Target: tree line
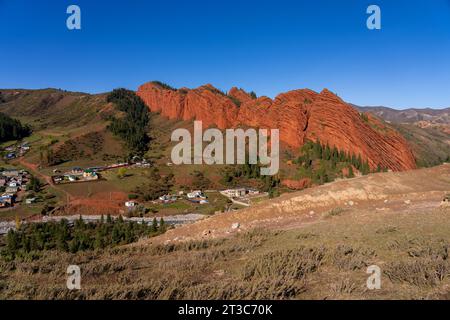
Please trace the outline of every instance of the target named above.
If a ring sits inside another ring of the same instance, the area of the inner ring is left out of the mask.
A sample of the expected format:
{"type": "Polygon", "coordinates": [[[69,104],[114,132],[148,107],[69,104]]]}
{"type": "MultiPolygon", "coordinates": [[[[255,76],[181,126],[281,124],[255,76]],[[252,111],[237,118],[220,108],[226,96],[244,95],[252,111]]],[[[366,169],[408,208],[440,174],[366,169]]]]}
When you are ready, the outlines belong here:
{"type": "MultiPolygon", "coordinates": [[[[296,163],[301,165],[303,170],[304,171],[310,174],[313,179],[320,183],[325,183],[334,180],[337,171],[339,171],[338,164],[341,163],[348,167],[348,177],[354,177],[354,173],[353,168],[355,168],[364,175],[372,172],[367,159],[364,160],[360,154],[358,155],[338,149],[336,146],[330,147],[328,143],[323,145],[318,139],[317,141],[308,141],[301,147],[301,155],[295,161],[296,163]],[[323,160],[318,168],[313,168],[314,160],[323,160]]],[[[376,172],[386,171],[387,169],[378,164],[376,172]]]]}
{"type": "Polygon", "coordinates": [[[64,219],[58,222],[36,223],[21,225],[18,230],[10,230],[6,236],[6,245],[2,253],[3,257],[11,260],[17,257],[21,257],[25,258],[31,254],[41,251],[48,250],[58,250],[66,252],[75,253],[81,251],[98,249],[131,243],[136,241],[141,237],[151,237],[165,232],[167,227],[162,217],[159,222],[154,218],[153,223],[149,225],[142,223],[124,221],[122,217],[114,219],[109,215],[105,219],[102,215],[100,222],[85,222],[81,217],[74,222],[73,227],[68,221],[64,219]]]}
{"type": "Polygon", "coordinates": [[[25,138],[31,134],[31,129],[28,125],[24,125],[18,120],[10,117],[3,113],[0,113],[0,142],[4,142],[14,140],[19,140],[25,138]]]}

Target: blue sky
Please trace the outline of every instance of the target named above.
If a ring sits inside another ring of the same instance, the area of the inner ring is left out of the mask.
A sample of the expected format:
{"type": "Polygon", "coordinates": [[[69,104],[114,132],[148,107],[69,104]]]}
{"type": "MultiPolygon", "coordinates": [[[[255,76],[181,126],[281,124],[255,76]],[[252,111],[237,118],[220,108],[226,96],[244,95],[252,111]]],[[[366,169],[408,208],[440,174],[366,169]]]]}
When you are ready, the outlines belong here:
{"type": "Polygon", "coordinates": [[[384,105],[398,108],[413,107],[450,107],[450,0],[412,1],[317,0],[313,1],[260,0],[138,1],[71,0],[45,1],[0,0],[0,88],[41,88],[52,87],[94,93],[108,91],[120,86],[135,89],[141,84],[151,80],[160,80],[177,87],[196,87],[208,82],[225,91],[234,85],[272,97],[281,92],[299,88],[310,88],[317,91],[328,88],[347,101],[361,105],[384,105]],[[82,15],[82,30],[69,31],[66,27],[66,8],[71,4],[80,5],[82,15]],[[382,15],[382,29],[371,31],[366,28],[366,8],[371,4],[380,5],[382,15]]]}

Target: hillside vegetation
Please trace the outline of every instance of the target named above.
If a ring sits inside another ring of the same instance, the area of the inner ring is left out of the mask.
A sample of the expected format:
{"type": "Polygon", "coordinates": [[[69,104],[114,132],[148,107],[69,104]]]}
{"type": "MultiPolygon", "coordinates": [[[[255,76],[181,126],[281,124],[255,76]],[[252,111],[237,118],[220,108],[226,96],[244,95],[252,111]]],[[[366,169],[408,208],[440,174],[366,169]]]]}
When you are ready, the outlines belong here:
{"type": "Polygon", "coordinates": [[[125,116],[120,118],[116,117],[112,118],[109,128],[113,133],[125,141],[130,149],[141,154],[148,150],[148,146],[149,138],[148,134],[149,114],[149,110],[142,100],[132,91],[124,89],[116,89],[108,95],[107,100],[115,105],[119,111],[123,112],[125,116]]]}
{"type": "Polygon", "coordinates": [[[450,162],[450,136],[447,134],[435,128],[421,128],[411,124],[394,124],[393,126],[406,138],[412,149],[416,157],[416,162],[419,167],[430,167],[446,162],[450,162]]]}

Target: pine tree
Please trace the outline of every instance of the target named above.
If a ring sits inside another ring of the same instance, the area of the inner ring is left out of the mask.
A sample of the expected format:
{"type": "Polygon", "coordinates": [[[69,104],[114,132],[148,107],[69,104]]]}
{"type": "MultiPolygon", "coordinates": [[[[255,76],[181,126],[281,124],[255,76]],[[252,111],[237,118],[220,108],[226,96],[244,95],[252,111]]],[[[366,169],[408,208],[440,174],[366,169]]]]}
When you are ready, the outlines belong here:
{"type": "Polygon", "coordinates": [[[325,148],[324,160],[330,160],[331,158],[331,150],[329,145],[328,142],[325,148]]]}
{"type": "Polygon", "coordinates": [[[352,178],[356,175],[354,175],[353,167],[351,164],[349,167],[348,178],[352,178]]]}
{"type": "Polygon", "coordinates": [[[166,228],[165,222],[163,218],[161,217],[160,221],[159,226],[161,232],[165,232],[166,228]]]}

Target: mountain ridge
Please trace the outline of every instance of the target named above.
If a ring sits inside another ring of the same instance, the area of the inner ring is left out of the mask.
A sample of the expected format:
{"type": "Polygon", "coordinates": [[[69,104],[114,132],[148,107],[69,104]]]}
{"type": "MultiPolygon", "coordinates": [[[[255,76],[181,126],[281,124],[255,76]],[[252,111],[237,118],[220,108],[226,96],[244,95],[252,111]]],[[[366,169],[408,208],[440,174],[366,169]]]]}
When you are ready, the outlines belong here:
{"type": "Polygon", "coordinates": [[[216,126],[221,129],[245,126],[264,128],[280,128],[280,141],[292,148],[297,148],[301,146],[307,141],[317,141],[337,148],[350,154],[361,155],[363,159],[368,161],[370,167],[374,169],[379,166],[397,171],[408,170],[416,167],[414,156],[405,139],[392,128],[386,125],[375,117],[371,116],[366,117],[329,90],[325,89],[318,93],[308,89],[301,89],[279,94],[273,99],[264,96],[260,97],[253,97],[248,93],[241,89],[233,87],[227,94],[209,84],[193,89],[184,88],[180,89],[169,88],[154,82],[149,82],[138,87],[137,93],[153,112],[159,112],[168,119],[191,120],[195,119],[203,121],[203,127],[216,126]]]}

